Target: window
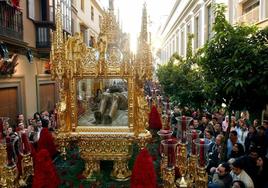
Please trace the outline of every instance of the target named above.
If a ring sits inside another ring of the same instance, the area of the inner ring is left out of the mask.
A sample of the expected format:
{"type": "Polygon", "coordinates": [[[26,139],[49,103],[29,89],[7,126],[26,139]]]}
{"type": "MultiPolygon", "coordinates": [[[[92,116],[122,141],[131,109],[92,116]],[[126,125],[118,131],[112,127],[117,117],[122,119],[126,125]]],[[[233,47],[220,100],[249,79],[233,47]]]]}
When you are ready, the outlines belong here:
{"type": "Polygon", "coordinates": [[[81,10],[84,11],[84,0],[81,0],[81,10]]]}
{"type": "Polygon", "coordinates": [[[50,22],[54,22],[54,13],[55,7],[54,9],[55,5],[55,1],[53,0],[49,0],[49,20],[50,22]]]}
{"type": "Polygon", "coordinates": [[[174,54],[176,50],[176,42],[175,44],[176,37],[174,35],[172,42],[172,54],[174,54]]]}
{"type": "Polygon", "coordinates": [[[101,15],[99,15],[99,25],[101,25],[102,19],[101,15]]]}
{"type": "Polygon", "coordinates": [[[191,24],[190,22],[187,26],[187,35],[191,33],[191,24]]]}
{"type": "Polygon", "coordinates": [[[29,0],[27,1],[28,5],[27,7],[28,11],[28,18],[34,20],[35,20],[35,0],[29,0]]]}
{"type": "Polygon", "coordinates": [[[185,44],[185,39],[184,32],[182,29],[181,34],[181,55],[184,56],[185,44]]]}
{"type": "Polygon", "coordinates": [[[245,14],[250,11],[259,6],[260,2],[259,0],[250,0],[246,1],[246,2],[242,4],[242,13],[245,14]]]}
{"type": "Polygon", "coordinates": [[[61,4],[62,14],[62,21],[63,29],[69,33],[71,33],[71,28],[72,30],[71,25],[72,22],[71,17],[71,0],[63,0],[61,4]]]}
{"type": "Polygon", "coordinates": [[[73,35],[75,31],[74,28],[74,19],[72,17],[71,22],[71,31],[73,35]]]}
{"type": "Polygon", "coordinates": [[[90,36],[89,46],[92,47],[96,46],[95,45],[95,40],[94,36],[90,36]]]}
{"type": "Polygon", "coordinates": [[[89,41],[88,40],[88,35],[87,28],[85,26],[81,25],[80,26],[80,31],[83,35],[83,41],[87,46],[88,44],[89,41]]]}
{"type": "Polygon", "coordinates": [[[199,23],[199,17],[197,17],[199,16],[195,17],[195,22],[194,35],[194,39],[195,43],[193,44],[195,44],[195,48],[198,48],[199,46],[199,26],[200,28],[199,23]]]}
{"type": "Polygon", "coordinates": [[[210,4],[207,8],[207,35],[209,41],[212,37],[212,8],[210,4]]]}
{"type": "Polygon", "coordinates": [[[91,20],[94,21],[94,8],[95,7],[91,6],[91,20]]]}
{"type": "Polygon", "coordinates": [[[177,35],[176,41],[177,51],[179,54],[179,43],[180,39],[178,30],[176,35],[177,35]]]}
{"type": "MultiPolygon", "coordinates": [[[[189,41],[189,38],[188,37],[189,37],[189,35],[191,34],[191,23],[189,23],[187,24],[187,35],[186,35],[186,41],[188,46],[188,42],[190,42],[190,44],[193,44],[191,43],[192,42],[192,40],[191,41],[189,41]]],[[[192,46],[192,45],[191,46],[192,46]]]]}

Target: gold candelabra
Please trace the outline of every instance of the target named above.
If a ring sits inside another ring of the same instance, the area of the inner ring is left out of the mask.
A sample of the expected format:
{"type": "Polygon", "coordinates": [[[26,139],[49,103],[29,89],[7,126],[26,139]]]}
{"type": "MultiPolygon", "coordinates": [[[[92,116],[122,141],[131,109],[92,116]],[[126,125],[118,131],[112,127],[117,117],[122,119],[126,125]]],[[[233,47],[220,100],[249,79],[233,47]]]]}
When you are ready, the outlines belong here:
{"type": "Polygon", "coordinates": [[[186,146],[187,148],[187,143],[184,143],[180,142],[179,145],[179,152],[177,152],[177,157],[176,164],[179,169],[181,176],[182,177],[176,180],[176,185],[180,187],[187,187],[187,183],[185,178],[187,171],[188,167],[187,162],[187,151],[186,146]]]}
{"type": "Polygon", "coordinates": [[[188,170],[189,168],[188,173],[189,183],[191,184],[195,182],[195,179],[197,175],[197,167],[196,169],[197,161],[197,155],[192,155],[191,153],[188,163],[188,170]]]}
{"type": "Polygon", "coordinates": [[[15,181],[17,176],[16,167],[15,165],[11,166],[7,166],[6,164],[7,156],[6,149],[6,145],[4,144],[0,144],[0,187],[7,188],[11,188],[15,186],[15,181]]]}
{"type": "Polygon", "coordinates": [[[31,155],[31,153],[27,153],[29,154],[22,154],[22,174],[20,178],[19,183],[25,186],[27,185],[26,182],[27,179],[32,175],[33,175],[34,172],[33,167],[33,163],[31,155]]]}
{"type": "Polygon", "coordinates": [[[197,167],[197,174],[195,182],[197,187],[200,188],[206,188],[208,183],[208,175],[206,171],[206,168],[202,167],[197,167]]]}
{"type": "MultiPolygon", "coordinates": [[[[164,187],[178,187],[183,188],[191,187],[195,186],[199,188],[203,188],[207,187],[208,181],[208,176],[206,171],[207,159],[207,151],[211,142],[211,141],[202,138],[198,138],[201,132],[197,130],[187,130],[186,127],[179,129],[179,125],[176,130],[181,132],[175,134],[180,136],[178,139],[181,141],[179,142],[175,139],[178,143],[175,148],[175,153],[169,149],[174,147],[171,141],[170,143],[170,138],[165,138],[163,136],[163,131],[159,131],[158,135],[160,135],[162,139],[164,138],[161,142],[161,147],[165,147],[167,148],[162,150],[169,152],[167,153],[161,153],[162,158],[160,167],[162,180],[163,178],[164,187]],[[179,178],[175,180],[175,168],[177,168],[180,174],[179,178]],[[172,161],[170,162],[174,153],[176,160],[173,167],[169,165],[172,164],[172,161]]],[[[189,118],[182,117],[181,120],[185,120],[186,125],[189,118]]]]}
{"type": "Polygon", "coordinates": [[[199,167],[198,162],[198,155],[191,155],[187,158],[187,145],[184,143],[179,143],[179,148],[180,148],[177,154],[176,161],[176,166],[174,166],[174,168],[167,167],[168,160],[167,157],[163,156],[161,160],[160,170],[161,172],[161,178],[163,179],[164,187],[170,188],[171,187],[181,187],[179,188],[191,187],[195,185],[199,188],[203,188],[207,187],[208,180],[208,176],[206,170],[207,169],[203,167],[199,167]],[[176,181],[175,176],[175,167],[178,168],[181,176],[176,181]]]}
{"type": "Polygon", "coordinates": [[[164,187],[167,188],[176,188],[175,181],[175,169],[174,167],[172,168],[165,168],[163,172],[164,187]]]}

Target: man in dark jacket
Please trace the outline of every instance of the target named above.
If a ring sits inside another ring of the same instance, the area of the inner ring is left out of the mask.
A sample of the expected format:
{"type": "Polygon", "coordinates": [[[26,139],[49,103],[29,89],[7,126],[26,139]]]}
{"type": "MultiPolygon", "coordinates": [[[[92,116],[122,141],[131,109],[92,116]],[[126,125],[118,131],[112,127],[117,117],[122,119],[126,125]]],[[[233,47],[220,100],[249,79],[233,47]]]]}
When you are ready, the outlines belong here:
{"type": "Polygon", "coordinates": [[[208,184],[208,187],[211,188],[230,188],[232,183],[232,178],[230,174],[230,167],[228,163],[221,163],[216,169],[213,175],[213,177],[212,182],[208,184]]]}

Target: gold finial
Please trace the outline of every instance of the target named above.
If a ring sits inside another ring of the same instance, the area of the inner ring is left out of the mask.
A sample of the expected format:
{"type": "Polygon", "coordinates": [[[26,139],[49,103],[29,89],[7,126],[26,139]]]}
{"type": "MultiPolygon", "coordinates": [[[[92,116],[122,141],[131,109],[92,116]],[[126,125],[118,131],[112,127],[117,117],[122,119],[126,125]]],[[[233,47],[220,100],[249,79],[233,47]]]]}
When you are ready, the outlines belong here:
{"type": "Polygon", "coordinates": [[[145,2],[143,6],[142,19],[141,28],[141,32],[140,36],[142,41],[144,42],[148,42],[148,38],[147,23],[148,23],[147,20],[147,10],[146,8],[147,6],[145,2]]]}
{"type": "Polygon", "coordinates": [[[62,20],[61,5],[60,1],[57,2],[56,15],[56,39],[55,37],[56,43],[56,49],[60,47],[62,45],[63,39],[62,24],[62,20]]]}
{"type": "Polygon", "coordinates": [[[142,17],[141,30],[140,35],[138,39],[138,48],[137,55],[136,66],[138,66],[139,72],[144,72],[145,79],[150,80],[152,79],[152,61],[150,45],[148,41],[148,33],[147,24],[148,26],[147,17],[147,13],[146,4],[145,2],[143,6],[142,17]]]}

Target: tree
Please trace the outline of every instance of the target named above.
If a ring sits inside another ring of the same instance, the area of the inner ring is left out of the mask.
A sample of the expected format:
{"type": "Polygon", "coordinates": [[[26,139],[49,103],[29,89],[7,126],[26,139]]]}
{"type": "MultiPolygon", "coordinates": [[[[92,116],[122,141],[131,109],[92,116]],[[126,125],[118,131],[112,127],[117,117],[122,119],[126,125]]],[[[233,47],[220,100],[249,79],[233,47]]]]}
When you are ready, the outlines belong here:
{"type": "Polygon", "coordinates": [[[225,8],[223,5],[215,5],[215,11],[214,36],[211,40],[207,42],[203,49],[199,52],[198,61],[203,73],[207,87],[205,88],[211,98],[215,100],[218,105],[225,103],[229,110],[248,110],[251,112],[261,112],[268,102],[268,90],[267,86],[268,80],[268,47],[267,43],[268,35],[268,28],[258,31],[255,26],[249,26],[241,25],[233,26],[228,23],[224,16],[225,8]]]}
{"type": "Polygon", "coordinates": [[[188,37],[187,54],[186,59],[184,59],[176,53],[171,57],[167,64],[162,65],[157,69],[157,73],[158,79],[166,94],[170,96],[171,101],[175,101],[185,108],[185,106],[189,107],[200,108],[204,105],[205,101],[205,96],[203,86],[203,78],[197,66],[195,56],[192,55],[192,47],[191,43],[193,36],[191,33],[188,37]]]}

